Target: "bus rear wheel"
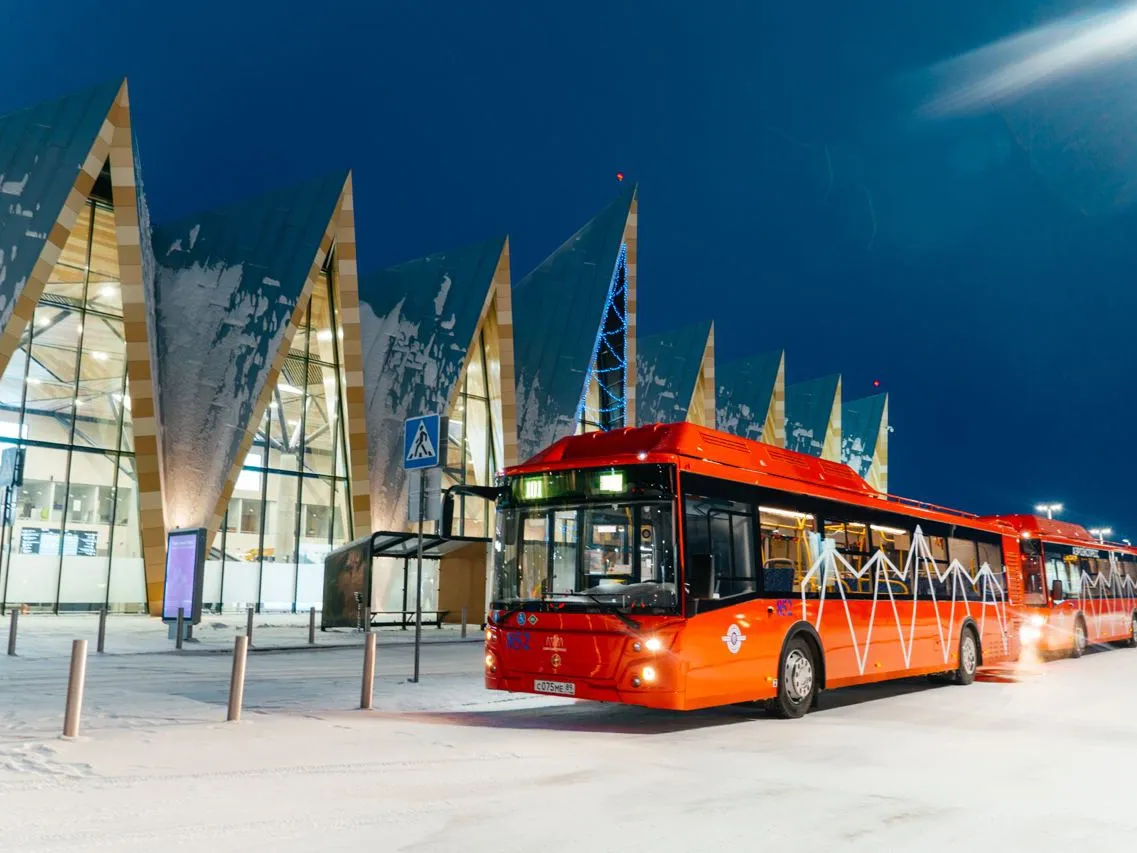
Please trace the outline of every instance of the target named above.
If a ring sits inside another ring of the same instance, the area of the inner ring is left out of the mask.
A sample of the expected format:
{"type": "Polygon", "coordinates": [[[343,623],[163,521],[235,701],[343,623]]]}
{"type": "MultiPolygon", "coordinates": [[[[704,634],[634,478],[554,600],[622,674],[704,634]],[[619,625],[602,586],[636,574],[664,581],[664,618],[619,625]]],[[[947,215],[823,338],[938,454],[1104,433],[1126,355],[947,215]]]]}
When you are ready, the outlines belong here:
{"type": "Polygon", "coordinates": [[[1074,658],[1080,658],[1085,652],[1087,645],[1087,633],[1085,624],[1080,615],[1075,621],[1073,633],[1073,641],[1070,655],[1074,658]]]}
{"type": "Polygon", "coordinates": [[[787,644],[783,652],[776,697],[770,702],[770,710],[777,716],[784,718],[801,718],[814,703],[817,692],[818,662],[815,658],[814,650],[808,641],[799,635],[792,638],[787,644]]]}

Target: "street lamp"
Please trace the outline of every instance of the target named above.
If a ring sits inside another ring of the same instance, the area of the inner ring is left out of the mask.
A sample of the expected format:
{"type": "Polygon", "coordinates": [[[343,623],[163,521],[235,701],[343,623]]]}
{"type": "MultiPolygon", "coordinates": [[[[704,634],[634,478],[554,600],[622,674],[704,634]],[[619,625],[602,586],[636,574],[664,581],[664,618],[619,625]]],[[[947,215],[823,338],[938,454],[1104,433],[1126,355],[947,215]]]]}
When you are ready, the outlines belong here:
{"type": "Polygon", "coordinates": [[[1102,528],[1093,528],[1089,530],[1090,534],[1098,538],[1100,542],[1104,543],[1104,538],[1112,533],[1112,529],[1107,527],[1102,528]]]}
{"type": "Polygon", "coordinates": [[[1053,519],[1053,514],[1063,512],[1063,504],[1059,503],[1039,503],[1041,504],[1036,504],[1035,509],[1037,513],[1045,513],[1048,519],[1053,519]]]}

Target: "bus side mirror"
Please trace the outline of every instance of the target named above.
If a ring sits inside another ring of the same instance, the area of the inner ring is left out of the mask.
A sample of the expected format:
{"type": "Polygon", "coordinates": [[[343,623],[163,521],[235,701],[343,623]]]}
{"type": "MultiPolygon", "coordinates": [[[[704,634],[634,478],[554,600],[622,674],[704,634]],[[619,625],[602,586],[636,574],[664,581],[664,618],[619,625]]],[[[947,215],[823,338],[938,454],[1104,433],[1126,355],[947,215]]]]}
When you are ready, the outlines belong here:
{"type": "Polygon", "coordinates": [[[1050,598],[1054,601],[1060,601],[1065,599],[1065,593],[1063,583],[1061,579],[1055,579],[1052,583],[1050,591],[1050,598]]]}
{"type": "Polygon", "coordinates": [[[713,559],[710,554],[697,554],[690,557],[687,562],[687,583],[691,597],[695,599],[712,599],[714,595],[714,568],[713,559]]]}

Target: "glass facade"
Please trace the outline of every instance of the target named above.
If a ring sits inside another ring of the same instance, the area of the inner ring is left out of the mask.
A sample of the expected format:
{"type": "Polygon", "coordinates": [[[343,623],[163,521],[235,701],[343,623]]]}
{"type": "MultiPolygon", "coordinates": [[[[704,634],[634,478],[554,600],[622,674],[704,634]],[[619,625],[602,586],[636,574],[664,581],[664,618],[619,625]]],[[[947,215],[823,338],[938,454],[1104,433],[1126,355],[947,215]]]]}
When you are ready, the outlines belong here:
{"type": "Polygon", "coordinates": [[[340,354],[343,340],[333,277],[334,262],[329,259],[302,317],[250,451],[239,474],[220,530],[208,555],[203,602],[216,611],[254,607],[259,611],[302,611],[322,603],[323,557],[353,537],[343,408],[345,380],[340,354]]]}
{"type": "Polygon", "coordinates": [[[35,309],[33,318],[0,379],[0,447],[22,447],[25,457],[23,485],[10,490],[0,538],[0,600],[6,608],[26,605],[29,609],[55,611],[94,610],[107,605],[112,611],[145,612],[145,583],[140,538],[118,256],[108,174],[105,168],[77,221],[35,309]]]}
{"type": "MultiPolygon", "coordinates": [[[[449,412],[449,431],[447,449],[447,462],[443,472],[443,489],[458,484],[492,485],[500,452],[491,409],[491,371],[496,365],[485,345],[487,334],[484,327],[478,335],[466,369],[459,383],[454,403],[449,412]]],[[[452,532],[456,535],[475,537],[491,537],[493,529],[492,505],[483,499],[460,495],[456,502],[452,532]]]]}

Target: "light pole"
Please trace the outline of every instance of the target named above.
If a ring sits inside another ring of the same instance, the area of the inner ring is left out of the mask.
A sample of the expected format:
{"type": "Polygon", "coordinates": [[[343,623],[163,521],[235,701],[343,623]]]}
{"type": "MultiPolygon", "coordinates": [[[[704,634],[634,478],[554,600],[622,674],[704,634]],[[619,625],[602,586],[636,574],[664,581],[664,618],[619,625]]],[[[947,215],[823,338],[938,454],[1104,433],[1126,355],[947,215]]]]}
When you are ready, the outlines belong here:
{"type": "Polygon", "coordinates": [[[1100,543],[1104,543],[1104,538],[1112,533],[1112,529],[1108,527],[1104,527],[1102,528],[1093,528],[1089,530],[1090,534],[1098,538],[1100,543]]]}
{"type": "Polygon", "coordinates": [[[1045,513],[1048,519],[1053,519],[1053,514],[1063,512],[1063,504],[1059,503],[1039,503],[1041,504],[1036,504],[1035,509],[1037,513],[1045,513]]]}

